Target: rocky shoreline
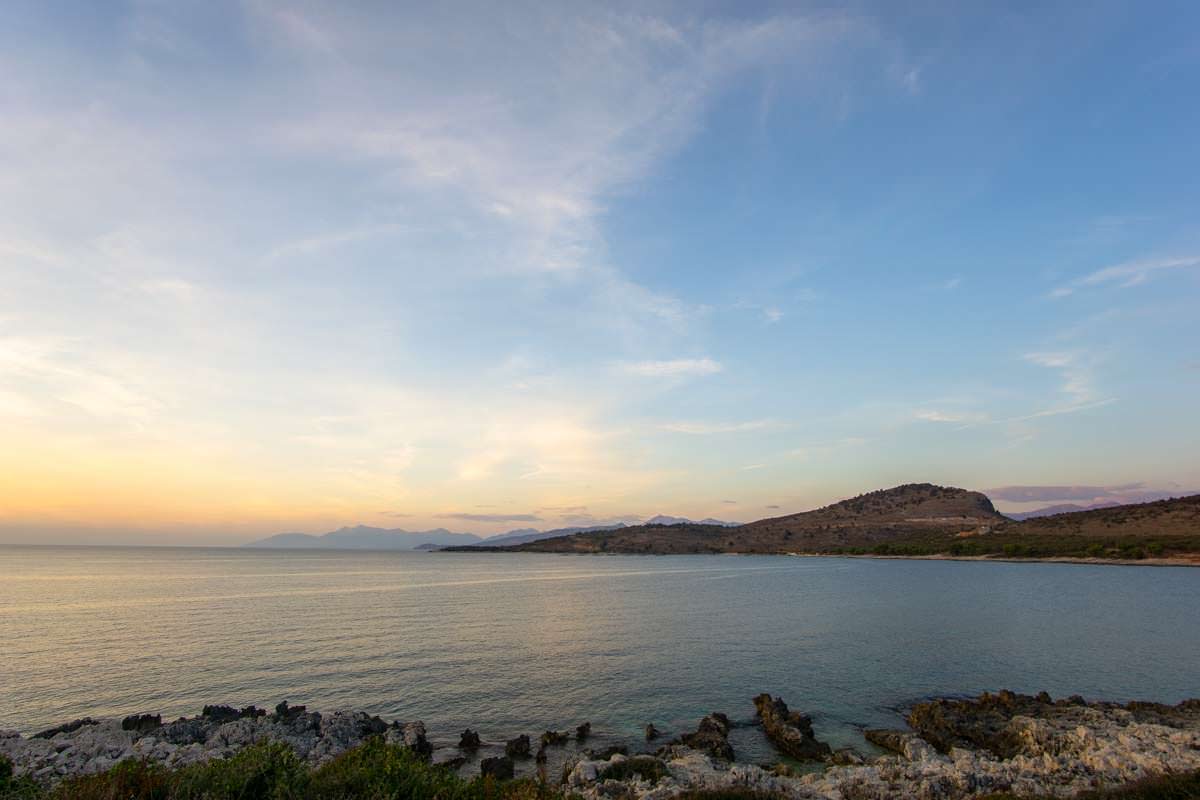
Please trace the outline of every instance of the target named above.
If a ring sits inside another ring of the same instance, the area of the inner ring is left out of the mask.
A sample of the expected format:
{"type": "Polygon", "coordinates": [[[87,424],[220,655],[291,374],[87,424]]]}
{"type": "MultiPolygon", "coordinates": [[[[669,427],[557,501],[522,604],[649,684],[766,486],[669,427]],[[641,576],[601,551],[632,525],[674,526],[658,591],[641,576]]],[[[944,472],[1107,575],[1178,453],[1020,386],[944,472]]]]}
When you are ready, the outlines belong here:
{"type": "Polygon", "coordinates": [[[12,763],[14,772],[48,786],[67,777],[103,772],[123,760],[136,759],[177,767],[228,757],[261,741],[286,743],[308,764],[316,767],[377,736],[425,759],[504,780],[532,768],[540,778],[588,800],[614,797],[665,800],[693,790],[749,789],[794,798],[837,800],[897,797],[958,798],[997,793],[1067,797],[1092,788],[1116,786],[1154,776],[1200,771],[1200,699],[1173,705],[1140,702],[1117,704],[999,692],[972,699],[935,699],[915,705],[907,715],[909,730],[866,730],[863,738],[890,753],[876,757],[848,748],[835,751],[819,739],[807,714],[789,709],[783,699],[764,694],[754,698],[758,723],[774,747],[793,762],[765,766],[737,762],[729,741],[730,719],[720,712],[707,715],[695,729],[658,746],[648,725],[646,752],[630,754],[625,746],[591,749],[592,726],[584,721],[572,732],[547,731],[532,740],[527,734],[487,746],[473,729],[464,731],[456,745],[434,748],[421,721],[389,722],[364,712],[340,711],[324,714],[282,702],[271,712],[254,707],[206,706],[200,715],[164,722],[159,715],[139,714],[112,720],[81,719],[26,737],[11,731],[0,731],[0,756],[12,763]],[[480,747],[497,754],[479,759],[480,747]],[[568,741],[578,749],[564,756],[568,741]],[[555,770],[546,768],[556,750],[555,770]]]}
{"type": "Polygon", "coordinates": [[[786,556],[804,558],[835,558],[889,560],[910,560],[1009,563],[1039,563],[1114,566],[1189,567],[1200,567],[1200,555],[1191,553],[1168,557],[1150,557],[1139,559],[1057,556],[1008,556],[996,554],[972,555],[955,555],[947,553],[939,553],[922,555],[822,553],[818,552],[787,552],[786,556]]]}

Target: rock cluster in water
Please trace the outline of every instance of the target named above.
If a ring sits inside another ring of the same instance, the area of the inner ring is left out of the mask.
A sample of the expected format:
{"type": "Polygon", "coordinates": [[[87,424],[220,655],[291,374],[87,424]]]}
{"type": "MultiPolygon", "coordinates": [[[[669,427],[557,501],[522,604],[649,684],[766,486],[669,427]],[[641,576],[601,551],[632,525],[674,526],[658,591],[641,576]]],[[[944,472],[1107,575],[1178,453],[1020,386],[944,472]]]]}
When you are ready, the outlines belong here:
{"type": "MultiPolygon", "coordinates": [[[[817,739],[808,716],[789,710],[782,699],[763,694],[754,700],[765,733],[780,751],[799,759],[824,763],[824,768],[801,775],[782,765],[773,769],[733,762],[727,716],[713,713],[701,720],[695,732],[684,734],[651,754],[628,755],[621,746],[598,753],[586,751],[568,760],[561,775],[565,790],[589,800],[615,797],[666,800],[693,789],[751,789],[801,799],[958,798],[1004,792],[1065,797],[1101,785],[1112,786],[1160,774],[1200,770],[1200,699],[1175,705],[1088,703],[1079,698],[1060,700],[1002,692],[968,700],[940,699],[916,705],[907,717],[911,730],[869,730],[864,738],[892,753],[872,758],[848,749],[833,751],[817,739]]],[[[0,754],[13,761],[16,771],[49,783],[65,776],[101,771],[126,758],[142,758],[176,767],[226,756],[261,739],[286,743],[311,764],[320,764],[375,735],[429,758],[433,749],[420,722],[390,723],[361,712],[316,713],[282,703],[270,714],[261,709],[207,706],[200,716],[165,723],[156,715],[137,714],[121,720],[79,720],[27,737],[0,731],[0,754]]],[[[515,759],[529,759],[532,748],[528,735],[508,741],[505,755],[481,760],[480,772],[500,778],[512,777],[515,759]]],[[[562,744],[568,735],[548,730],[540,751],[562,744]]],[[[458,747],[472,751],[479,743],[478,733],[467,730],[458,747]]],[[[590,726],[579,726],[575,739],[590,735],[590,726]]]]}
{"type": "Polygon", "coordinates": [[[754,703],[768,739],[783,753],[799,760],[822,760],[832,755],[829,745],[816,739],[810,717],[800,712],[791,711],[783,700],[764,693],[754,698],[754,703]]]}

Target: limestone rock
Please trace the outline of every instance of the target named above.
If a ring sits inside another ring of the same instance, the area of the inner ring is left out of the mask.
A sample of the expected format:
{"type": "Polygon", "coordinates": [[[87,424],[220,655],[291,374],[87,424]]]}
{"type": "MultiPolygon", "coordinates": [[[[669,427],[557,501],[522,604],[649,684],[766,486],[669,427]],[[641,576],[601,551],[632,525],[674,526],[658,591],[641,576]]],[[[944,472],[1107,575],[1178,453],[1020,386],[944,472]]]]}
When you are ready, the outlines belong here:
{"type": "Polygon", "coordinates": [[[811,718],[800,712],[790,711],[783,700],[764,693],[754,698],[754,703],[768,739],[783,753],[801,760],[822,760],[830,756],[832,750],[827,744],[816,739],[813,730],[811,718]]]}

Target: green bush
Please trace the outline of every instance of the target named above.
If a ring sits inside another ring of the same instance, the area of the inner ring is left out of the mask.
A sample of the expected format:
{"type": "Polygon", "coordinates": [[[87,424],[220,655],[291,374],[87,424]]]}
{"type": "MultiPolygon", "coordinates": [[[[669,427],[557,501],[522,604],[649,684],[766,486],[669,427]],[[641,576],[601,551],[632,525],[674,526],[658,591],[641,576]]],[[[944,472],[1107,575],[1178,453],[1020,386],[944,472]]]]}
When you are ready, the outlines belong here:
{"type": "Polygon", "coordinates": [[[635,756],[605,768],[599,773],[598,777],[603,780],[611,779],[624,781],[636,776],[648,781],[655,782],[668,774],[662,762],[655,758],[644,756],[635,756]]]}
{"type": "Polygon", "coordinates": [[[169,797],[173,800],[247,800],[254,798],[264,800],[298,800],[307,796],[305,792],[309,778],[308,769],[288,745],[276,742],[259,744],[244,749],[228,759],[220,759],[184,768],[174,774],[169,797]]]}
{"type": "Polygon", "coordinates": [[[546,784],[526,779],[499,782],[491,778],[462,779],[445,767],[430,764],[403,747],[387,744],[378,736],[315,769],[308,768],[285,743],[262,743],[246,748],[232,757],[172,770],[130,759],[103,773],[64,780],[49,790],[26,778],[13,779],[11,764],[0,760],[0,800],[563,800],[562,794],[546,784]]]}
{"type": "Polygon", "coordinates": [[[381,739],[373,738],[362,745],[346,752],[313,772],[309,792],[305,797],[314,800],[337,800],[341,798],[361,798],[365,800],[383,800],[387,798],[403,798],[410,800],[466,800],[487,795],[483,780],[466,782],[444,767],[431,765],[404,748],[384,743],[381,739]]]}
{"type": "Polygon", "coordinates": [[[12,762],[0,755],[0,800],[37,800],[41,795],[41,791],[37,784],[27,777],[14,777],[12,762]]]}

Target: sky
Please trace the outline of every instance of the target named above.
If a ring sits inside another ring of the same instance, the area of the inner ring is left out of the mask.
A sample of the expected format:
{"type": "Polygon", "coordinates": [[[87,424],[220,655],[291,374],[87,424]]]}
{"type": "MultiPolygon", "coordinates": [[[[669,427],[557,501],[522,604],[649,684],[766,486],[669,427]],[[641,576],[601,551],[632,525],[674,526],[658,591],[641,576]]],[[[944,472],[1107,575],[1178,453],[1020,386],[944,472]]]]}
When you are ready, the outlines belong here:
{"type": "Polygon", "coordinates": [[[489,532],[638,520],[659,513],[742,521],[800,511],[877,488],[921,480],[988,491],[1007,510],[1116,495],[1129,499],[1200,488],[1200,7],[1193,3],[382,3],[9,0],[0,13],[0,540],[224,545],[283,530],[319,532],[349,524],[489,532]]]}

